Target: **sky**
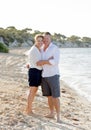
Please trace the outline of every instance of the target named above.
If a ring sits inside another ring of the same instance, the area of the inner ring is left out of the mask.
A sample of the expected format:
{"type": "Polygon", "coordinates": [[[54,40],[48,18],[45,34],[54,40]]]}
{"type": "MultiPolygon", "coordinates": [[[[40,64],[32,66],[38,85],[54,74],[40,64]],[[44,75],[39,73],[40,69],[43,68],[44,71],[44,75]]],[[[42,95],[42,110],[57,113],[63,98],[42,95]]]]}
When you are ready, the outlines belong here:
{"type": "Polygon", "coordinates": [[[18,29],[30,28],[33,30],[37,30],[45,32],[48,31],[52,33],[59,33],[66,36],[70,36],[74,35],[82,37],[87,36],[87,37],[91,37],[91,0],[0,0],[0,27],[6,28],[10,26],[14,26],[18,29]]]}

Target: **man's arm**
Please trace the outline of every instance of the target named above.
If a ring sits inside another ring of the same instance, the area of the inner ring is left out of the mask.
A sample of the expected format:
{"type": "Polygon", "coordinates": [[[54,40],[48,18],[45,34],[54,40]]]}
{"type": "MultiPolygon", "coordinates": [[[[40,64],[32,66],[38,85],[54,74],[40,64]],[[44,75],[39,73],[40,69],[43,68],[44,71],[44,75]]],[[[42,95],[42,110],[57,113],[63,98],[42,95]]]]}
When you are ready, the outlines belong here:
{"type": "Polygon", "coordinates": [[[41,66],[46,64],[50,65],[52,64],[48,61],[54,58],[53,56],[49,58],[47,59],[49,60],[41,60],[36,63],[38,65],[36,66],[41,66]]]}
{"type": "Polygon", "coordinates": [[[36,63],[37,65],[38,66],[42,66],[46,64],[51,65],[49,61],[50,60],[41,60],[36,63]]]}

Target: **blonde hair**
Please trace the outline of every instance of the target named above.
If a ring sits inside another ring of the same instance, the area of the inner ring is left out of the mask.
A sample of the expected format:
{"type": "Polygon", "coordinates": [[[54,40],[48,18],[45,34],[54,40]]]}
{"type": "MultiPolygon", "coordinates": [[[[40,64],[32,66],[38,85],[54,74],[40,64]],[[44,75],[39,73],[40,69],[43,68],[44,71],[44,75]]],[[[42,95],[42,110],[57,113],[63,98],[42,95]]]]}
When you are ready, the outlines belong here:
{"type": "Polygon", "coordinates": [[[37,34],[34,38],[35,42],[38,38],[40,38],[44,39],[44,36],[41,34],[37,34]]]}

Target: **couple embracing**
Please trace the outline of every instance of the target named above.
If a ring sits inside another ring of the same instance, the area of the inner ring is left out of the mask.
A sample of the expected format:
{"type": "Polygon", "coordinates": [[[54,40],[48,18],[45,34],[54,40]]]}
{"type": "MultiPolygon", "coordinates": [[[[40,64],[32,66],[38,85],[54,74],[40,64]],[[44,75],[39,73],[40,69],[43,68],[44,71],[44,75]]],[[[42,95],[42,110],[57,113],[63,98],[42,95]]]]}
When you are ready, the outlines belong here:
{"type": "Polygon", "coordinates": [[[48,99],[48,103],[50,111],[50,112],[46,117],[50,118],[54,118],[55,114],[54,113],[54,108],[56,111],[57,122],[61,123],[60,118],[60,87],[59,70],[59,66],[58,68],[60,56],[60,52],[58,47],[52,43],[51,36],[52,35],[48,32],[47,32],[43,34],[44,35],[39,34],[35,36],[35,43],[31,48],[29,51],[29,64],[27,66],[29,69],[28,73],[29,79],[28,78],[29,84],[29,93],[27,101],[27,107],[26,111],[28,115],[29,114],[33,113],[32,110],[32,103],[36,94],[37,90],[38,90],[38,86],[41,85],[43,96],[46,96],[48,99]]]}

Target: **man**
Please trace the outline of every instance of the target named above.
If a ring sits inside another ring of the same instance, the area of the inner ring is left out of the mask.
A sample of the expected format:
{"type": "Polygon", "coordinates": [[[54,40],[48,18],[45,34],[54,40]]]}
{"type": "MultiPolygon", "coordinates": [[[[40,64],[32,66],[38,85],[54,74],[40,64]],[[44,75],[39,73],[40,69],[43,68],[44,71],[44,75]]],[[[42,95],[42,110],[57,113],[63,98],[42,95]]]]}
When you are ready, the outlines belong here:
{"type": "Polygon", "coordinates": [[[42,78],[42,88],[43,96],[47,96],[48,97],[48,101],[50,112],[50,114],[45,117],[51,118],[54,118],[54,107],[56,110],[57,118],[57,122],[61,122],[60,119],[60,98],[59,100],[60,94],[60,87],[59,72],[58,63],[59,65],[60,53],[59,48],[51,42],[51,34],[48,32],[47,31],[44,35],[44,45],[42,54],[42,58],[43,60],[37,62],[38,67],[39,66],[42,66],[43,67],[42,78]]]}

